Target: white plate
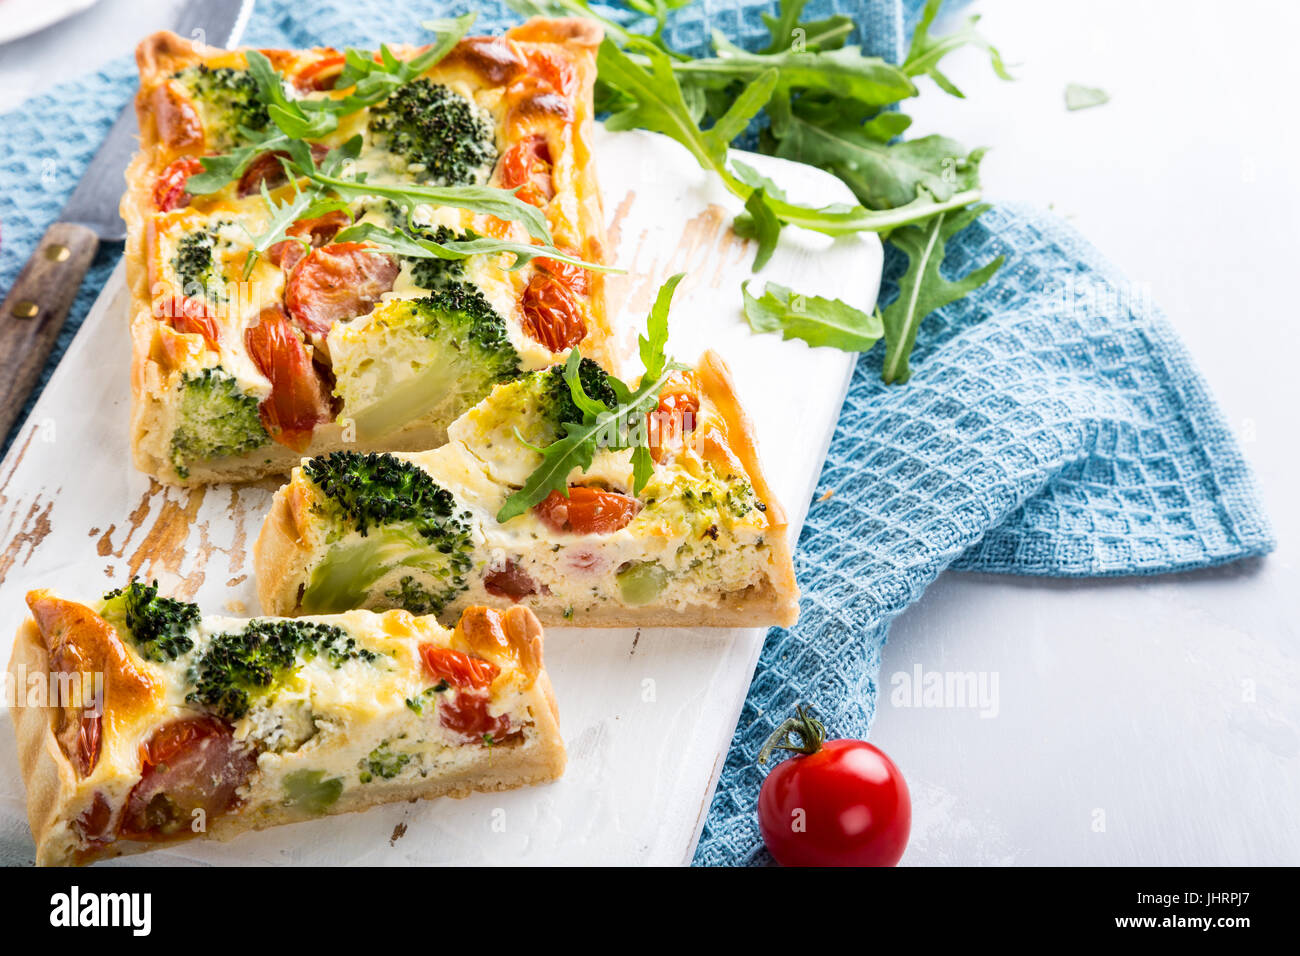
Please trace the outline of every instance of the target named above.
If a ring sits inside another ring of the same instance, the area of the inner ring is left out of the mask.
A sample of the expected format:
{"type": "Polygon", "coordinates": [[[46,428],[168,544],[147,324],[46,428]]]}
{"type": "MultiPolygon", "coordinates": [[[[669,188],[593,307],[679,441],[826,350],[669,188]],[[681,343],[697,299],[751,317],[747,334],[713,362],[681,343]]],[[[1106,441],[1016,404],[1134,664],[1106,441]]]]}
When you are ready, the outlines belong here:
{"type": "MultiPolygon", "coordinates": [[[[545,646],[570,756],[567,774],[553,785],[499,794],[381,807],[362,814],[278,828],[221,845],[193,843],[135,858],[131,862],[445,864],[492,863],[688,863],[766,632],[756,629],[550,630],[545,646]],[[406,836],[390,844],[390,835],[404,822],[406,836]]],[[[29,587],[53,586],[67,596],[89,599],[135,574],[159,579],[166,592],[198,600],[209,612],[222,613],[232,601],[257,609],[248,552],[277,481],[187,491],[154,484],[130,466],[127,431],[129,397],[126,295],[119,266],[0,468],[0,654],[6,660],[29,587]]],[[[650,302],[665,277],[686,270],[672,312],[670,350],[685,361],[714,346],[728,359],[758,432],[764,467],[798,534],[851,374],[854,356],[749,332],[740,310],[740,283],[750,275],[754,246],[730,233],[729,222],[740,206],[676,144],[654,133],[601,133],[595,146],[612,245],[628,274],[611,281],[610,306],[624,352],[631,354],[650,302]]],[[[809,294],[837,297],[863,309],[874,303],[883,255],[877,238],[869,235],[835,240],[789,230],[763,276],[809,294]]],[[[29,861],[32,853],[11,730],[0,726],[0,862],[29,861]]],[[[821,204],[852,200],[845,186],[827,173],[768,157],[744,157],[799,200],[821,204]]]]}
{"type": "Polygon", "coordinates": [[[0,0],[0,43],[4,43],[36,32],[95,5],[98,0],[0,0]]]}

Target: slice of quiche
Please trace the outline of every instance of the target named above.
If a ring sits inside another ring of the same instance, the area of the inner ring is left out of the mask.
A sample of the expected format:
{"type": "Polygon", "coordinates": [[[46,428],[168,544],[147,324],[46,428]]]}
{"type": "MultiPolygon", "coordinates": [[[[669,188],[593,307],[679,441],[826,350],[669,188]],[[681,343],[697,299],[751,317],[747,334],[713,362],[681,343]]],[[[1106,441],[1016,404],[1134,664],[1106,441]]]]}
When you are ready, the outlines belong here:
{"type": "Polygon", "coordinates": [[[222,839],[250,830],[404,800],[513,788],[553,780],[563,772],[565,755],[549,680],[542,664],[542,629],[528,609],[466,608],[453,631],[411,613],[354,611],[331,617],[244,620],[202,615],[194,604],[160,597],[155,586],[135,582],[89,607],[38,589],[26,597],[32,615],[20,628],[8,670],[20,696],[12,712],[39,865],[82,864],[205,835],[222,839]]]}
{"type": "Polygon", "coordinates": [[[277,494],[257,541],[255,556],[259,595],[266,613],[285,615],[327,613],[349,608],[402,608],[452,621],[468,606],[530,607],[543,622],[581,626],[693,625],[722,626],[792,624],[797,615],[797,595],[784,513],[763,476],[750,421],[740,407],[729,371],[717,354],[708,351],[693,369],[667,367],[646,399],[646,439],[594,442],[585,468],[560,465],[559,486],[524,510],[509,504],[552,465],[555,452],[569,447],[589,427],[578,403],[616,405],[629,389],[588,360],[573,361],[503,384],[450,426],[448,444],[424,453],[376,454],[338,453],[304,462],[277,494]]]}
{"type": "Polygon", "coordinates": [[[123,202],[133,347],[133,448],[137,467],[164,482],[190,484],[287,473],[302,457],[339,449],[428,449],[444,442],[446,425],[501,382],[555,363],[581,342],[584,354],[609,362],[602,273],[580,265],[600,266],[605,256],[604,221],[590,148],[597,25],[580,19],[533,19],[499,37],[464,37],[472,17],[446,23],[430,45],[363,50],[220,50],[160,32],[138,47],[140,149],[129,168],[123,202]]]}

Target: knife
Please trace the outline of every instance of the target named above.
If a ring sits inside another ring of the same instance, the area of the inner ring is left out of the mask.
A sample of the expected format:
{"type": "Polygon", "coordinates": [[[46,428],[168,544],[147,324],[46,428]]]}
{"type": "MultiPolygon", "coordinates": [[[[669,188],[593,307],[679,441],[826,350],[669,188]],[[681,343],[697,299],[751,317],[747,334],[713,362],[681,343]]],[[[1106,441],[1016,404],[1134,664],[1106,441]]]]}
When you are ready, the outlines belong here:
{"type": "MultiPolygon", "coordinates": [[[[118,212],[126,168],[137,145],[137,123],[133,101],[123,109],[58,218],[44,234],[0,306],[0,440],[8,434],[39,377],[101,242],[122,242],[126,236],[125,225],[118,212]]],[[[176,32],[183,36],[202,37],[210,46],[229,47],[236,45],[252,12],[253,0],[189,0],[177,19],[176,32]]]]}

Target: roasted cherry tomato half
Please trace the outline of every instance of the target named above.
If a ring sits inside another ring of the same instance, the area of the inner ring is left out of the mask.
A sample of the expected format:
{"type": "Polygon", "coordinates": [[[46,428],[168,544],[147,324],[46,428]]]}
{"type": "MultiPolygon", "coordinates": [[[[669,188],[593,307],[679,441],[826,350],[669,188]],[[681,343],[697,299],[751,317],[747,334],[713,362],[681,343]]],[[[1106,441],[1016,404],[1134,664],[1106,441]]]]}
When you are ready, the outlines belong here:
{"type": "Polygon", "coordinates": [[[400,270],[398,258],[360,243],[349,242],[329,245],[313,250],[294,269],[286,288],[285,301],[288,311],[299,327],[310,333],[326,335],[335,321],[365,315],[371,312],[384,294],[390,291],[400,270]]]}
{"type": "Polygon", "coordinates": [[[559,532],[568,531],[579,534],[609,534],[621,529],[631,522],[642,506],[636,499],[622,494],[581,486],[570,486],[567,497],[557,490],[533,508],[540,520],[553,530],[559,532]]]}
{"type": "Polygon", "coordinates": [[[338,209],[313,218],[297,220],[287,228],[286,234],[292,238],[274,244],[267,250],[267,258],[275,265],[282,267],[286,275],[291,274],[299,262],[313,249],[321,248],[331,242],[337,233],[351,223],[351,217],[338,209]]]}
{"type": "Polygon", "coordinates": [[[201,146],[204,141],[204,130],[198,113],[192,101],[184,95],[169,81],[156,86],[150,97],[151,110],[159,140],[170,149],[178,151],[201,146]]]}
{"type": "Polygon", "coordinates": [[[162,213],[190,205],[191,197],[186,189],[189,177],[204,170],[201,161],[196,157],[187,156],[174,161],[165,168],[156,181],[153,194],[155,207],[162,213]]]}
{"type": "Polygon", "coordinates": [[[422,660],[434,680],[445,680],[455,688],[482,690],[488,688],[499,674],[499,668],[491,662],[456,650],[431,644],[421,644],[419,648],[422,660]]]}
{"type": "Polygon", "coordinates": [[[583,306],[571,287],[564,281],[548,272],[539,269],[533,273],[521,299],[522,326],[526,334],[553,352],[561,352],[576,345],[584,339],[587,333],[583,306]]]}
{"type": "Polygon", "coordinates": [[[202,335],[208,348],[214,351],[218,350],[220,335],[216,317],[209,312],[205,304],[199,300],[183,296],[171,296],[161,298],[155,302],[155,317],[161,320],[168,321],[176,331],[187,334],[198,334],[202,335]]]}
{"type": "Polygon", "coordinates": [[[160,727],[142,747],[141,778],[128,796],[121,825],[122,835],[136,839],[163,839],[189,829],[198,817],[197,810],[209,819],[222,813],[235,803],[237,790],[246,783],[256,765],[256,752],[243,743],[236,741],[230,728],[215,717],[203,716],[179,720],[160,727]]]}
{"type": "Polygon", "coordinates": [[[333,53],[324,56],[303,68],[292,80],[298,91],[306,92],[332,90],[344,68],[345,58],[343,54],[333,53]]]}
{"type": "Polygon", "coordinates": [[[490,685],[499,673],[499,668],[491,662],[451,649],[423,643],[419,649],[426,668],[435,680],[444,682],[449,686],[437,695],[437,709],[440,725],[466,736],[480,739],[490,737],[493,742],[499,742],[511,733],[509,718],[505,715],[493,717],[488,711],[490,685]]]}
{"type": "Polygon", "coordinates": [[[759,760],[763,763],[774,748],[793,750],[798,755],[775,766],[763,782],[758,801],[759,828],[770,852],[779,863],[788,866],[896,866],[906,848],[911,826],[910,794],[899,769],[886,754],[865,741],[843,739],[826,742],[824,726],[800,707],[798,716],[783,723],[765,744],[759,760]],[[786,742],[793,733],[801,739],[797,745],[786,742]]]}
{"type": "Polygon", "coordinates": [[[545,137],[535,134],[521,140],[510,147],[500,160],[499,173],[503,188],[512,189],[520,187],[516,195],[521,200],[542,208],[554,195],[554,187],[552,179],[552,159],[545,137]]]}
{"type": "Polygon", "coordinates": [[[684,387],[667,389],[662,393],[657,408],[648,415],[648,443],[652,457],[657,462],[661,462],[672,453],[684,448],[686,434],[695,430],[700,405],[698,396],[684,387]]]}
{"type": "Polygon", "coordinates": [[[256,366],[271,381],[272,391],[259,408],[262,423],[273,441],[300,452],[308,447],[315,427],[333,419],[330,397],[331,388],[316,368],[306,346],[291,326],[283,310],[276,304],[260,312],[258,323],[245,330],[245,344],[256,366]]]}

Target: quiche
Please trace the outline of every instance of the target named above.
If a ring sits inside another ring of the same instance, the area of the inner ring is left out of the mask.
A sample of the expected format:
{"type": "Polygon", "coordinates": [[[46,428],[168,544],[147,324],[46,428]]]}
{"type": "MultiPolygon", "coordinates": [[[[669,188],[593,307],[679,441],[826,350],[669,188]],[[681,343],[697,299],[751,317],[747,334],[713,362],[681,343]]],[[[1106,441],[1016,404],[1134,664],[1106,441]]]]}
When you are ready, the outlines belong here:
{"type": "MultiPolygon", "coordinates": [[[[585,626],[790,625],[797,617],[797,591],[783,510],[763,477],[751,424],[738,402],[730,373],[717,354],[707,351],[696,366],[665,374],[648,430],[650,473],[639,483],[632,448],[598,447],[587,466],[560,476],[564,486],[513,517],[505,504],[543,463],[543,450],[583,417],[559,365],[503,384],[448,427],[449,442],[428,452],[380,454],[339,453],[305,461],[277,493],[255,546],[256,577],[263,610],[278,615],[330,613],[347,608],[401,608],[453,622],[468,606],[528,607],[545,623],[585,626]]],[[[606,373],[588,359],[579,372],[585,394],[614,400],[606,373]]]]}
{"type": "Polygon", "coordinates": [[[128,232],[125,257],[131,300],[133,453],[138,468],[165,483],[194,484],[284,474],[304,456],[339,450],[426,450],[445,441],[447,424],[500,383],[562,360],[574,346],[605,364],[611,359],[601,265],[605,257],[604,221],[591,153],[593,81],[600,28],[587,20],[535,18],[497,37],[463,36],[467,18],[445,44],[383,47],[380,51],[214,49],[165,32],[146,38],[138,48],[140,149],[129,166],[121,210],[128,232]]]}
{"type": "Polygon", "coordinates": [[[88,606],[40,589],[26,596],[31,615],[19,630],[8,670],[23,699],[11,710],[39,865],[83,864],[202,836],[226,839],[245,831],[404,800],[506,789],[549,781],[561,775],[566,760],[550,684],[542,662],[542,629],[528,609],[465,608],[453,631],[401,610],[380,614],[359,610],[336,616],[247,620],[203,615],[195,605],[158,596],[157,586],[134,582],[88,606]],[[34,701],[32,687],[49,688],[34,701]]]}

